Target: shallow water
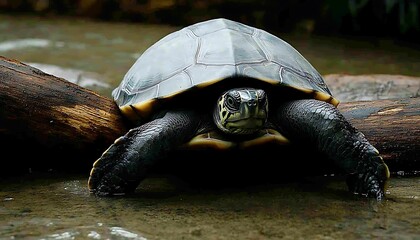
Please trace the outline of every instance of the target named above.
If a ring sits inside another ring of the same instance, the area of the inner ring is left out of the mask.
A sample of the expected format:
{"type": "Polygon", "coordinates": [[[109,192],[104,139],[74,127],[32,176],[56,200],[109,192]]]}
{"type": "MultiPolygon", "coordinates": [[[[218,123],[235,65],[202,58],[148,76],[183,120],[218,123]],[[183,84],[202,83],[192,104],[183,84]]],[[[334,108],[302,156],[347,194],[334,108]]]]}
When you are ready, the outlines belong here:
{"type": "Polygon", "coordinates": [[[64,239],[243,239],[389,239],[420,239],[420,178],[392,178],[389,184],[386,200],[380,203],[350,194],[342,180],[337,177],[322,177],[310,179],[304,182],[254,186],[239,188],[204,190],[183,190],[170,179],[162,177],[150,178],[143,182],[135,194],[127,197],[105,198],[94,197],[87,191],[86,184],[87,179],[83,176],[45,176],[36,178],[12,179],[0,183],[0,236],[5,239],[9,238],[64,239]]]}
{"type": "MultiPolygon", "coordinates": [[[[89,194],[87,187],[87,175],[53,173],[40,176],[36,174],[12,178],[0,181],[0,239],[345,239],[420,239],[420,177],[391,177],[385,202],[379,203],[349,193],[343,179],[336,176],[324,176],[276,184],[245,186],[237,188],[198,189],[188,188],[168,176],[158,176],[148,179],[141,184],[135,195],[111,198],[99,198],[89,194]]],[[[0,55],[26,62],[47,70],[56,66],[62,68],[66,79],[78,81],[106,96],[119,82],[138,56],[149,46],[168,33],[179,28],[174,27],[133,24],[106,23],[64,19],[44,20],[31,17],[13,17],[0,15],[0,55]]],[[[290,42],[323,74],[337,73],[358,74],[397,74],[420,76],[420,50],[394,44],[391,40],[356,41],[344,39],[320,37],[312,38],[289,35],[283,37],[290,42]]],[[[2,158],[2,162],[13,160],[2,158]]]]}

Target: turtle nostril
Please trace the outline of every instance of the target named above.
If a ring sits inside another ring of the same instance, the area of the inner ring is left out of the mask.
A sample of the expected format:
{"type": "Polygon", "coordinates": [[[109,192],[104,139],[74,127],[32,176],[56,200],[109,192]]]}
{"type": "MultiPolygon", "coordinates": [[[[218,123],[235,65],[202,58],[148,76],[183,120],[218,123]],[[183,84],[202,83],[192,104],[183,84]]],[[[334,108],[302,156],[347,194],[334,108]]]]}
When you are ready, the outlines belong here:
{"type": "Polygon", "coordinates": [[[256,106],[256,101],[255,100],[251,100],[247,102],[248,106],[256,106]]]}

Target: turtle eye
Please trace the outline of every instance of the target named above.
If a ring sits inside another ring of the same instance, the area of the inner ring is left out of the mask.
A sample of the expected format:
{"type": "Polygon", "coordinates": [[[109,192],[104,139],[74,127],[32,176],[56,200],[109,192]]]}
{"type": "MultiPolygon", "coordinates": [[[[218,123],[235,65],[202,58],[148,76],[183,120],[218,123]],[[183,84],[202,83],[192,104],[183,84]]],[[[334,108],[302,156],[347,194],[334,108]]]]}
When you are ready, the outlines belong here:
{"type": "Polygon", "coordinates": [[[239,110],[240,104],[240,97],[239,93],[235,91],[230,94],[227,94],[225,104],[227,109],[232,110],[230,111],[235,111],[239,110]]]}

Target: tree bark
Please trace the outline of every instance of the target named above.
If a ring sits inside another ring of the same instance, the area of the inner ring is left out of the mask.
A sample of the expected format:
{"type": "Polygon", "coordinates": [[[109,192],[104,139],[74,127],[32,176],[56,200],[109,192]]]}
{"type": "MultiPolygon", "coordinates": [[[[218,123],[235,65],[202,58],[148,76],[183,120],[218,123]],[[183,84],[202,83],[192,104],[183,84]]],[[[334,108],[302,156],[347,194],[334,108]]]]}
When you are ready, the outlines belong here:
{"type": "Polygon", "coordinates": [[[338,108],[349,121],[358,129],[363,132],[366,137],[379,151],[390,168],[392,172],[401,171],[420,171],[420,98],[415,98],[393,99],[369,101],[349,102],[341,103],[338,108]]]}
{"type": "Polygon", "coordinates": [[[84,169],[91,167],[94,160],[118,137],[127,131],[123,118],[120,114],[118,108],[112,100],[60,78],[48,74],[15,60],[0,58],[0,143],[2,147],[2,164],[11,168],[3,167],[1,169],[7,171],[14,169],[27,171],[28,168],[39,169],[60,167],[71,170],[84,169]]]}
{"type": "MultiPolygon", "coordinates": [[[[25,171],[29,169],[59,168],[69,171],[75,171],[88,173],[93,163],[114,140],[125,133],[130,128],[113,100],[60,78],[48,74],[15,60],[0,57],[0,143],[2,154],[3,173],[15,172],[10,169],[25,171]]],[[[392,171],[405,171],[420,170],[420,98],[395,99],[341,103],[338,108],[352,124],[364,133],[367,138],[381,153],[392,171]]]]}

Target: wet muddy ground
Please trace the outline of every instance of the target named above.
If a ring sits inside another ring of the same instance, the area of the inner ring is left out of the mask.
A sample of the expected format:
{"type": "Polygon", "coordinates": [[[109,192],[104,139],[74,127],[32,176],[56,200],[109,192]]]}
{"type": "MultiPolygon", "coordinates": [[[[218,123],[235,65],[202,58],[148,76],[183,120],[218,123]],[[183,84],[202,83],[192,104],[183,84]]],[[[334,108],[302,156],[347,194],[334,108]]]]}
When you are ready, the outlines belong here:
{"type": "Polygon", "coordinates": [[[341,178],[328,176],[308,179],[300,182],[291,182],[269,185],[256,185],[238,188],[200,189],[191,189],[187,190],[172,180],[164,177],[151,178],[142,183],[134,195],[114,198],[100,198],[92,196],[86,189],[86,176],[42,176],[44,177],[11,179],[0,183],[0,236],[4,239],[23,238],[32,239],[120,239],[373,239],[419,239],[420,235],[420,178],[392,178],[389,184],[386,201],[380,203],[363,197],[350,194],[341,178]]]}

